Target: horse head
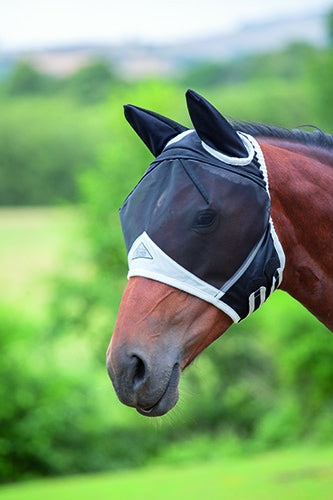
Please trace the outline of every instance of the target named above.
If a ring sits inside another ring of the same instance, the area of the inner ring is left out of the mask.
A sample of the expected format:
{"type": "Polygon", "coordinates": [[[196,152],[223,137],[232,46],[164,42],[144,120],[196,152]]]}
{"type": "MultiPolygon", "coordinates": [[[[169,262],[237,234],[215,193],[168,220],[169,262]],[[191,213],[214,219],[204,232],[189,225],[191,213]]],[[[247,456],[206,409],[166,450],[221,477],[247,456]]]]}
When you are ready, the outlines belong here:
{"type": "Polygon", "coordinates": [[[133,106],[125,106],[125,117],[156,158],[122,205],[120,215],[128,255],[129,269],[129,281],[123,295],[115,328],[107,354],[107,368],[117,394],[122,402],[137,409],[142,414],[152,416],[162,415],[171,409],[178,401],[178,383],[181,371],[206,347],[223,333],[234,322],[238,322],[260,306],[281,282],[284,263],[284,255],[270,219],[270,198],[264,160],[259,146],[253,137],[237,132],[227,120],[205,99],[192,91],[186,93],[188,109],[194,128],[189,129],[156,113],[133,106]]]}

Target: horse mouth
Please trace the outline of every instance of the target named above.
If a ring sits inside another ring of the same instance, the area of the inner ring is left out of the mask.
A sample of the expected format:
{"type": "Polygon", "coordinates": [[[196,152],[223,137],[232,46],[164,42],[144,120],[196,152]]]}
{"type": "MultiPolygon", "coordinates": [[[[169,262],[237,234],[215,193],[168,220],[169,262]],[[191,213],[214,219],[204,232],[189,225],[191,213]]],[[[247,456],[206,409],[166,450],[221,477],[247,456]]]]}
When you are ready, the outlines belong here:
{"type": "Polygon", "coordinates": [[[140,414],[145,416],[152,417],[162,416],[169,411],[175,406],[177,402],[179,397],[178,384],[180,376],[180,367],[178,363],[176,363],[173,368],[168,382],[164,392],[157,402],[150,407],[143,408],[138,406],[137,405],[136,409],[140,414]]]}

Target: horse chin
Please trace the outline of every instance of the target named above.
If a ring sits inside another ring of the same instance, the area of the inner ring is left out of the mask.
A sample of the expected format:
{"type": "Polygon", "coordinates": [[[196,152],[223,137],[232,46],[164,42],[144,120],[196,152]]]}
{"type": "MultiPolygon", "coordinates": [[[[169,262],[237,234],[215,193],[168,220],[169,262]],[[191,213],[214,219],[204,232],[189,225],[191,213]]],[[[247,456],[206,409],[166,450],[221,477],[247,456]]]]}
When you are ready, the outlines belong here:
{"type": "Polygon", "coordinates": [[[178,363],[174,365],[174,366],[170,377],[168,381],[165,389],[161,397],[151,406],[139,407],[141,406],[136,406],[136,410],[143,416],[152,417],[162,416],[168,412],[175,406],[178,401],[179,397],[178,384],[180,376],[181,371],[178,363]]]}

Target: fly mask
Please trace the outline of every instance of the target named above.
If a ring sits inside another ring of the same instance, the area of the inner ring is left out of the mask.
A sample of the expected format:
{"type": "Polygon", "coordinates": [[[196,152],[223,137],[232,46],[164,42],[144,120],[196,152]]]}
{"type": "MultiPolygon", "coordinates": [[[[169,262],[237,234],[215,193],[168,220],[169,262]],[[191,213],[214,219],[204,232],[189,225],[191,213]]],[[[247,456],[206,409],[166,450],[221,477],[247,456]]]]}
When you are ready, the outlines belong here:
{"type": "Polygon", "coordinates": [[[186,94],[188,109],[194,128],[189,130],[175,122],[156,113],[133,106],[125,106],[125,114],[128,121],[156,157],[120,209],[121,222],[128,255],[129,271],[128,276],[142,276],[165,283],[209,302],[229,315],[237,323],[259,307],[280,284],[285,263],[284,253],[274,229],[270,214],[270,195],[265,161],[260,146],[253,137],[236,131],[212,105],[194,91],[189,90],[186,94]]]}

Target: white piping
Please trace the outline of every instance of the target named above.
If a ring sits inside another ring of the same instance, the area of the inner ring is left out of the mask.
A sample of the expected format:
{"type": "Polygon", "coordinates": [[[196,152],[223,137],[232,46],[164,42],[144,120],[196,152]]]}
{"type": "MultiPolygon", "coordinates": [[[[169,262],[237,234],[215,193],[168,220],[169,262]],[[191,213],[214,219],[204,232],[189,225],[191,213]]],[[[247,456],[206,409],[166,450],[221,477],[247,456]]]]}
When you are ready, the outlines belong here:
{"type": "Polygon", "coordinates": [[[128,278],[135,276],[143,276],[169,285],[198,297],[212,304],[229,315],[234,322],[240,322],[240,316],[228,305],[219,300],[225,293],[202,280],[181,266],[161,250],[150,238],[146,232],[143,232],[134,242],[128,254],[128,263],[129,267],[128,278]],[[144,252],[137,252],[139,245],[141,249],[145,247],[147,251],[147,256],[144,256],[144,252]]]}
{"type": "Polygon", "coordinates": [[[244,145],[248,153],[248,156],[244,158],[232,157],[228,156],[221,152],[214,149],[207,144],[203,141],[200,141],[204,149],[210,154],[224,163],[235,166],[244,166],[249,164],[252,160],[255,152],[254,147],[247,135],[241,132],[237,132],[241,138],[244,145]]]}
{"type": "MultiPolygon", "coordinates": [[[[274,224],[271,215],[270,218],[270,230],[275,248],[280,260],[281,267],[276,270],[279,272],[279,281],[276,288],[280,286],[283,276],[283,271],[285,267],[286,260],[284,251],[277,234],[275,230],[274,224]]],[[[268,174],[265,159],[261,148],[259,144],[253,136],[246,134],[241,134],[248,137],[247,138],[251,143],[256,151],[261,171],[262,171],[266,185],[266,189],[269,199],[270,197],[268,174]]]]}
{"type": "Polygon", "coordinates": [[[179,142],[182,139],[189,134],[194,132],[194,129],[189,129],[187,130],[186,130],[169,140],[166,145],[165,148],[172,144],[179,142]]]}

